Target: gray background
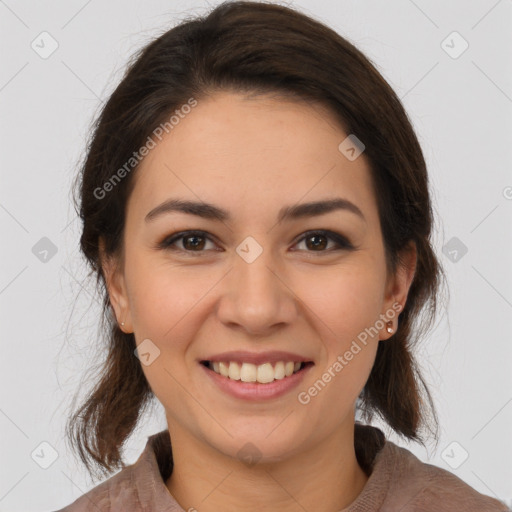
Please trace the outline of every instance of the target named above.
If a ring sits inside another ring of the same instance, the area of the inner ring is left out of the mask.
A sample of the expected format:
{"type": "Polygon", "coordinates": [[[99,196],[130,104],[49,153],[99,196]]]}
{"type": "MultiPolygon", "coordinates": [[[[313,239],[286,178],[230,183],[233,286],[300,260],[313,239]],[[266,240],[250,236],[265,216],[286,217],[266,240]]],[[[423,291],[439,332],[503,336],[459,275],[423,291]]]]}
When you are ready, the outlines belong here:
{"type": "MultiPolygon", "coordinates": [[[[99,310],[93,284],[86,279],[86,269],[78,252],[79,223],[71,203],[71,182],[84,151],[90,125],[101,104],[117,84],[130,54],[190,14],[203,12],[220,2],[77,0],[63,2],[0,1],[0,37],[2,60],[0,68],[1,150],[0,221],[2,232],[0,299],[2,335],[0,422],[1,442],[0,511],[50,511],[67,505],[93,485],[64,442],[64,427],[73,396],[86,372],[94,362],[99,310]],[[53,39],[59,44],[55,52],[46,57],[53,39]]],[[[390,439],[406,447],[423,460],[453,472],[476,489],[512,505],[512,387],[511,383],[512,255],[512,175],[511,170],[512,54],[512,0],[438,1],[301,1],[290,4],[325,22],[359,47],[375,64],[402,99],[416,129],[430,170],[437,216],[436,247],[448,274],[451,301],[418,351],[420,363],[435,400],[441,425],[441,438],[437,448],[403,443],[379,422],[390,439]]],[[[146,443],[147,436],[166,427],[162,409],[157,407],[152,415],[148,415],[130,441],[125,458],[134,462],[146,443]]]]}

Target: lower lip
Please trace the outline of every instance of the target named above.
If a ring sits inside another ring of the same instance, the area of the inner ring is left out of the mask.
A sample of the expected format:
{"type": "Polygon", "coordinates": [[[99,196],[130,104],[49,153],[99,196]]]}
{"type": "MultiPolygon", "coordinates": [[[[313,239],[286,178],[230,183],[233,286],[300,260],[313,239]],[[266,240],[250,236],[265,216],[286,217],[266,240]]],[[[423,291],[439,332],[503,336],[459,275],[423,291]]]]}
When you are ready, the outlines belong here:
{"type": "Polygon", "coordinates": [[[309,364],[299,371],[287,377],[265,384],[254,382],[249,383],[235,380],[221,375],[199,363],[202,368],[210,379],[224,392],[236,398],[252,401],[261,401],[281,397],[299,385],[307,373],[314,365],[309,364]]]}

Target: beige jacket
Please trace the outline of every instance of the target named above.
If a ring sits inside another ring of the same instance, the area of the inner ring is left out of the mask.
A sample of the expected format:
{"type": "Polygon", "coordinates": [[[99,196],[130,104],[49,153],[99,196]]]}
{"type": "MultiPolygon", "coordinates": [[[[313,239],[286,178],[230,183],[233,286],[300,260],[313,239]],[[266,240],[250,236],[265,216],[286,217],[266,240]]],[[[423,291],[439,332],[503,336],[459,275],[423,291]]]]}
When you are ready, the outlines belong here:
{"type": "MultiPolygon", "coordinates": [[[[355,501],[341,512],[508,512],[508,508],[498,500],[479,493],[453,474],[441,468],[422,462],[408,450],[386,440],[382,431],[375,427],[356,423],[354,436],[356,455],[361,466],[369,476],[367,483],[355,501]]],[[[169,492],[165,484],[172,471],[172,456],[169,432],[165,430],[149,437],[145,449],[136,462],[126,467],[79,498],[74,503],[56,512],[185,512],[169,492]]]]}

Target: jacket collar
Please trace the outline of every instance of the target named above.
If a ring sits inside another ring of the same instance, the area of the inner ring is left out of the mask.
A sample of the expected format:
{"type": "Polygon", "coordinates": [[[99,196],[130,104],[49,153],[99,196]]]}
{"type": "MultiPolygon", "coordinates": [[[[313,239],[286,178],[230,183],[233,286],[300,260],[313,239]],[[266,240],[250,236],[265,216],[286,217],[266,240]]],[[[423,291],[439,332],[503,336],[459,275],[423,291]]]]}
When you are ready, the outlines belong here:
{"type": "MultiPolygon", "coordinates": [[[[149,437],[145,448],[136,463],[131,466],[130,480],[139,503],[144,509],[166,512],[185,512],[170,493],[165,484],[172,471],[173,463],[171,442],[168,429],[149,437]]],[[[369,502],[376,510],[384,502],[385,494],[381,490],[389,487],[389,482],[392,476],[397,446],[387,441],[381,430],[375,427],[356,422],[354,434],[356,456],[359,463],[369,478],[362,492],[354,502],[342,512],[358,512],[367,511],[369,502]]]]}

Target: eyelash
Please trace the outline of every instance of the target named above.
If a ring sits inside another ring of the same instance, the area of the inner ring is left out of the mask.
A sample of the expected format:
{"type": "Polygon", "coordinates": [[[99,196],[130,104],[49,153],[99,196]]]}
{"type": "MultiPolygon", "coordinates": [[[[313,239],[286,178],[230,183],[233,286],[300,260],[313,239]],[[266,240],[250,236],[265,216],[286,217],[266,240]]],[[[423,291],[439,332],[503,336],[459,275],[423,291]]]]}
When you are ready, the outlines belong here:
{"type": "MultiPolygon", "coordinates": [[[[176,242],[182,239],[193,236],[197,236],[208,240],[214,242],[214,240],[208,236],[207,232],[194,230],[192,231],[182,231],[169,236],[157,244],[157,249],[168,250],[180,252],[193,256],[198,256],[205,252],[205,250],[197,251],[176,248],[171,246],[176,242]]],[[[328,230],[313,230],[304,233],[302,237],[295,243],[297,244],[314,235],[320,235],[329,238],[337,244],[337,248],[333,249],[328,249],[320,251],[307,251],[305,252],[318,253],[328,253],[339,250],[354,250],[354,247],[346,238],[339,234],[328,230]]]]}

